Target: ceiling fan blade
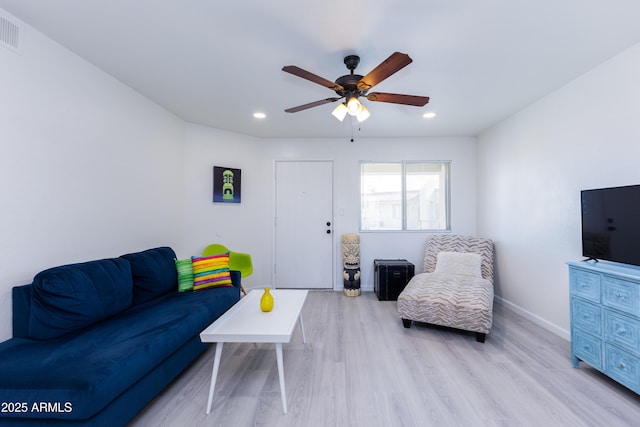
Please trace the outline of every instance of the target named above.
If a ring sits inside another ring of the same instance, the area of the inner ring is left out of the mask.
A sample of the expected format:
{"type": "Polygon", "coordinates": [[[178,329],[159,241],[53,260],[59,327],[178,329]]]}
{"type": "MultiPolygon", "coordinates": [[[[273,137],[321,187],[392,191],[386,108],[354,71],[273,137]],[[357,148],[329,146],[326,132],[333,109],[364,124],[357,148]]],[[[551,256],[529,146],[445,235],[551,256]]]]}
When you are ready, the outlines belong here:
{"type": "Polygon", "coordinates": [[[366,91],[398,71],[411,63],[412,59],[406,54],[398,52],[394,52],[392,55],[380,64],[365,76],[358,82],[358,90],[366,91]]]}
{"type": "Polygon", "coordinates": [[[384,102],[391,103],[408,105],[417,106],[422,106],[426,105],[429,101],[429,97],[409,95],[386,93],[373,92],[367,95],[367,99],[370,101],[384,102]]]}
{"type": "Polygon", "coordinates": [[[282,70],[289,73],[302,78],[323,86],[335,91],[340,91],[344,89],[342,86],[334,82],[328,80],[296,66],[290,66],[282,67],[282,70]]]}
{"type": "Polygon", "coordinates": [[[337,101],[337,100],[342,99],[339,97],[335,97],[331,98],[328,98],[321,100],[302,105],[299,106],[286,109],[285,112],[289,113],[293,113],[325,104],[337,101]]]}

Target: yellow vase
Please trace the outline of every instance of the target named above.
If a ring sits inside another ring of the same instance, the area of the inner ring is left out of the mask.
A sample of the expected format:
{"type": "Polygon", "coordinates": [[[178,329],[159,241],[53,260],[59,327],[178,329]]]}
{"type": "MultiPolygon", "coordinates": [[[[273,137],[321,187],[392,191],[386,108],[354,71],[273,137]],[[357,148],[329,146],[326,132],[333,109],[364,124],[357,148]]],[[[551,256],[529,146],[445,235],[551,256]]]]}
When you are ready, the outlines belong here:
{"type": "Polygon", "coordinates": [[[273,297],[270,292],[270,288],[264,288],[264,293],[261,298],[260,303],[261,310],[264,312],[270,312],[273,308],[274,304],[274,300],[273,297]]]}

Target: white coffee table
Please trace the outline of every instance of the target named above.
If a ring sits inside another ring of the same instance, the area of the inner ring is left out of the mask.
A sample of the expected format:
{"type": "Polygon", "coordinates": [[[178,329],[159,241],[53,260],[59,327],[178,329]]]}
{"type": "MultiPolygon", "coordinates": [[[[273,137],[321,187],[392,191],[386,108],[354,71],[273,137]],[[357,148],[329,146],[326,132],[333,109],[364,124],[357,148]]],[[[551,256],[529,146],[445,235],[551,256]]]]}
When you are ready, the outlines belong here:
{"type": "Polygon", "coordinates": [[[297,322],[300,324],[303,343],[306,343],[301,311],[308,294],[308,290],[270,290],[275,300],[273,311],[265,313],[260,310],[260,299],[263,293],[262,288],[251,291],[230,309],[199,334],[201,341],[207,343],[217,342],[206,413],[210,414],[223,345],[226,342],[275,343],[279,379],[283,408],[283,412],[287,414],[287,409],[282,352],[282,343],[289,343],[297,322]]]}

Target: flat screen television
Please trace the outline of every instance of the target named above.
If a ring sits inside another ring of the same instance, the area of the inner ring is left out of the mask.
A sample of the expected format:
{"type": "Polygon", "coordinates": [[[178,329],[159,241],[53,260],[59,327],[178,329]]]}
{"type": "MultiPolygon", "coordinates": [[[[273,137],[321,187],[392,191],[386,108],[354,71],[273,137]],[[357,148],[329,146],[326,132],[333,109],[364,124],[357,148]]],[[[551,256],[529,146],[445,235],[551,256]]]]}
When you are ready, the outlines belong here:
{"type": "Polygon", "coordinates": [[[582,235],[582,254],[589,259],[609,261],[640,266],[640,185],[585,190],[581,191],[582,235]]]}

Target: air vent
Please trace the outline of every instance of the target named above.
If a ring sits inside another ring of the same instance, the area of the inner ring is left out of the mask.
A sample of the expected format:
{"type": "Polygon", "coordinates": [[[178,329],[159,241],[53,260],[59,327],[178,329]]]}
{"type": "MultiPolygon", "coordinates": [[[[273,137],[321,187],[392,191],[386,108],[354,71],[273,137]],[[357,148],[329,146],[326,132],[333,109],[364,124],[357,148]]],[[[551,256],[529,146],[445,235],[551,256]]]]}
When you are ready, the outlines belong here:
{"type": "Polygon", "coordinates": [[[20,29],[19,25],[11,20],[6,16],[0,15],[0,45],[19,53],[20,51],[20,29]]]}

